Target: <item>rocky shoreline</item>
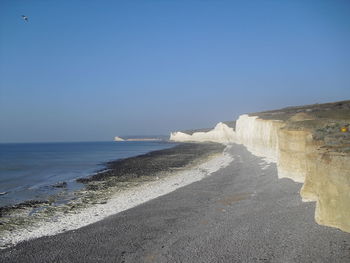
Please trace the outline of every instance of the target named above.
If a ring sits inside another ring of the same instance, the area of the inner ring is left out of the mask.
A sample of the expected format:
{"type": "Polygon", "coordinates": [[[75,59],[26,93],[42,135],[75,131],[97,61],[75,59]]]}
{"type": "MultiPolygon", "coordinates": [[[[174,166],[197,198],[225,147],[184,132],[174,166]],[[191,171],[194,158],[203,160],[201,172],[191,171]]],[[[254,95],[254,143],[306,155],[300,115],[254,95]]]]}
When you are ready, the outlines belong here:
{"type": "MultiPolygon", "coordinates": [[[[95,205],[101,205],[106,204],[113,195],[120,193],[149,182],[156,181],[178,171],[184,171],[209,159],[213,156],[222,153],[225,147],[224,145],[213,143],[209,143],[195,144],[190,143],[178,145],[172,148],[156,151],[134,157],[108,162],[105,169],[87,178],[81,178],[76,180],[86,186],[82,189],[71,193],[70,199],[66,202],[61,203],[57,202],[60,196],[54,196],[48,200],[31,200],[15,205],[0,208],[0,236],[14,236],[19,234],[22,230],[33,229],[40,225],[41,226],[47,222],[54,222],[65,215],[78,214],[85,209],[88,209],[95,205]]],[[[12,244],[0,239],[1,247],[6,247],[12,244]]]]}
{"type": "Polygon", "coordinates": [[[217,143],[205,143],[201,144],[195,143],[179,144],[172,148],[155,151],[150,152],[146,154],[110,162],[106,163],[106,168],[91,176],[77,179],[77,182],[87,184],[94,182],[109,181],[111,178],[118,181],[126,181],[132,178],[137,178],[141,176],[150,176],[160,172],[169,171],[184,167],[192,162],[215,153],[220,152],[225,148],[225,146],[217,143]]]}

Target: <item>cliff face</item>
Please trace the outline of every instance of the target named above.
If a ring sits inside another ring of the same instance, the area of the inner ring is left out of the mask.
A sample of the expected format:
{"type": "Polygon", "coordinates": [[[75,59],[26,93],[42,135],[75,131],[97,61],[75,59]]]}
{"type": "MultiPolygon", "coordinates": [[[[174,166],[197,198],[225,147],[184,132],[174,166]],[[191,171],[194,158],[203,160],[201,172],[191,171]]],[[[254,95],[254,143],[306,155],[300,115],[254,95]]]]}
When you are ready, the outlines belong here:
{"type": "Polygon", "coordinates": [[[234,130],[225,124],[221,122],[215,126],[215,128],[207,132],[195,132],[192,134],[187,134],[183,132],[175,132],[171,133],[170,138],[170,140],[178,142],[188,142],[192,141],[197,142],[204,142],[208,141],[212,142],[225,143],[235,142],[236,139],[234,130]]]}
{"type": "Polygon", "coordinates": [[[277,161],[278,138],[277,133],[279,128],[283,126],[283,123],[279,121],[268,121],[260,119],[256,116],[241,115],[238,119],[236,125],[236,142],[245,145],[249,151],[258,156],[264,157],[269,159],[273,161],[277,161]]]}
{"type": "Polygon", "coordinates": [[[349,154],[319,150],[319,151],[308,155],[308,160],[306,168],[306,175],[304,184],[301,190],[302,199],[317,201],[316,206],[315,218],[316,222],[320,224],[339,228],[344,231],[350,232],[350,158],[349,154]]]}
{"type": "Polygon", "coordinates": [[[274,120],[268,120],[260,119],[256,116],[241,115],[237,121],[237,126],[236,130],[237,142],[246,146],[248,150],[255,155],[267,158],[277,163],[278,173],[279,178],[290,178],[297,182],[304,182],[306,171],[306,164],[308,161],[306,157],[308,152],[313,150],[312,143],[312,135],[310,132],[301,130],[291,130],[283,128],[286,124],[282,121],[274,120]]]}
{"type": "Polygon", "coordinates": [[[245,145],[249,151],[258,156],[264,157],[277,163],[278,178],[288,178],[303,184],[301,195],[304,201],[316,201],[315,219],[317,223],[338,228],[350,233],[350,106],[350,101],[334,103],[310,105],[298,107],[291,107],[280,110],[258,113],[251,115],[241,115],[236,123],[236,131],[220,122],[213,130],[206,132],[196,132],[191,135],[179,132],[171,133],[171,140],[178,141],[211,141],[223,143],[233,142],[245,145]]]}
{"type": "Polygon", "coordinates": [[[350,232],[350,154],[347,152],[336,151],[337,147],[327,147],[325,141],[314,139],[315,135],[312,129],[307,128],[292,119],[292,121],[281,121],[260,119],[256,116],[243,115],[238,119],[236,129],[237,141],[247,147],[253,154],[274,160],[277,164],[279,178],[289,178],[297,182],[304,183],[301,191],[301,195],[304,201],[316,201],[315,219],[317,223],[338,228],[346,232],[350,232]]]}
{"type": "Polygon", "coordinates": [[[350,232],[350,156],[346,139],[350,134],[343,135],[336,132],[338,128],[335,120],[327,121],[314,119],[301,115],[295,115],[286,120],[281,121],[261,119],[256,116],[251,116],[243,115],[238,119],[236,132],[237,136],[237,141],[245,145],[254,154],[275,160],[277,164],[278,174],[278,178],[289,178],[297,182],[304,183],[301,191],[301,195],[304,201],[316,201],[315,219],[317,223],[338,228],[346,232],[350,232]],[[327,130],[330,135],[322,140],[318,140],[315,132],[316,128],[310,128],[318,125],[318,131],[327,130]],[[334,123],[328,127],[326,123],[334,123]],[[340,148],[346,151],[339,151],[340,148]]]}
{"type": "Polygon", "coordinates": [[[292,130],[284,129],[280,129],[278,132],[278,141],[277,156],[278,154],[277,162],[278,174],[279,178],[289,178],[297,182],[303,183],[305,179],[307,172],[307,165],[309,161],[308,154],[316,149],[313,144],[312,134],[307,131],[292,130]]]}

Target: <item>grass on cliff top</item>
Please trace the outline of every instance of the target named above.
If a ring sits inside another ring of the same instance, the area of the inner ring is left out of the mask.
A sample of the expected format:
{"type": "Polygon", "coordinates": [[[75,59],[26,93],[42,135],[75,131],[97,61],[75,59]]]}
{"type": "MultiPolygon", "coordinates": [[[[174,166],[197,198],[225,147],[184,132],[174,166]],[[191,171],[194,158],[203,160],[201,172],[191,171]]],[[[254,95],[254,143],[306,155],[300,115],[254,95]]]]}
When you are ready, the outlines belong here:
{"type": "Polygon", "coordinates": [[[257,116],[262,119],[269,120],[282,120],[285,124],[284,129],[301,130],[308,130],[312,132],[314,140],[322,141],[325,147],[334,151],[349,153],[350,137],[350,131],[345,132],[341,132],[341,127],[348,127],[350,130],[350,100],[346,101],[343,101],[331,103],[309,105],[293,107],[289,107],[277,110],[249,114],[252,116],[257,116]]]}
{"type": "Polygon", "coordinates": [[[262,119],[271,120],[278,120],[287,121],[293,116],[298,113],[306,113],[312,116],[317,120],[319,119],[342,120],[350,120],[350,100],[346,100],[348,101],[343,101],[331,103],[320,104],[316,104],[300,106],[281,108],[283,109],[252,113],[248,115],[253,116],[257,116],[262,119]]]}

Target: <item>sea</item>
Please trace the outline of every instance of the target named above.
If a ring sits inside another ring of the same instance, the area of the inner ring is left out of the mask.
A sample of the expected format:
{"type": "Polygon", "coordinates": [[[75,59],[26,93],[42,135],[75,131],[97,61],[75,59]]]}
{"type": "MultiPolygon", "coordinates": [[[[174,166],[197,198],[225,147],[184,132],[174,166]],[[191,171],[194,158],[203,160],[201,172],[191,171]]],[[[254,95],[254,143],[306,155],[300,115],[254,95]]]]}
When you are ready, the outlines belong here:
{"type": "Polygon", "coordinates": [[[0,207],[12,205],[31,200],[46,200],[51,196],[60,196],[60,201],[63,202],[70,199],[73,192],[80,189],[84,186],[76,181],[77,178],[85,177],[93,174],[106,167],[105,163],[109,161],[140,155],[152,151],[173,147],[174,143],[163,141],[124,141],[122,142],[84,142],[50,143],[16,143],[0,144],[0,207]],[[66,187],[56,187],[66,181],[66,187]]]}

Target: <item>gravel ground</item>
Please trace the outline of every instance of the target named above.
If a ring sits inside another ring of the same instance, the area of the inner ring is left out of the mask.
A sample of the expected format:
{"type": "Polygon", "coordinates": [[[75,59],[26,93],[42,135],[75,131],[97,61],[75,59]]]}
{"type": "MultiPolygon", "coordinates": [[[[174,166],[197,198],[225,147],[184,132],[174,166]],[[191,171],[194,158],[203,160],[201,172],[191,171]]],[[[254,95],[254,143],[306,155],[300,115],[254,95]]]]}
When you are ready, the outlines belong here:
{"type": "Polygon", "coordinates": [[[21,243],[13,248],[0,251],[0,262],[328,262],[350,262],[350,235],[333,228],[317,225],[314,220],[315,203],[302,203],[299,193],[301,185],[286,179],[278,179],[275,164],[268,165],[260,158],[253,156],[242,146],[234,145],[230,151],[234,161],[227,167],[200,181],[179,189],[173,192],[80,229],[21,243]]]}

